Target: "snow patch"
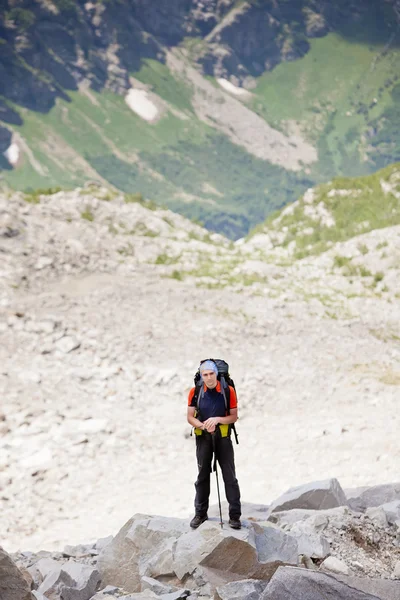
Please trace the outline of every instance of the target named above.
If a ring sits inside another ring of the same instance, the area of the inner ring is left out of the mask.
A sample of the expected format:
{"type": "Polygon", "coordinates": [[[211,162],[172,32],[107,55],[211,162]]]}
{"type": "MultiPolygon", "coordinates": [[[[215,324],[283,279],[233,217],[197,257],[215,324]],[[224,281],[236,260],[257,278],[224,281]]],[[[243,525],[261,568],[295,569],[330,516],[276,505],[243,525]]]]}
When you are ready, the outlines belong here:
{"type": "Polygon", "coordinates": [[[20,155],[20,149],[17,143],[13,142],[7,149],[3,154],[11,166],[15,166],[18,162],[20,155]]]}
{"type": "Polygon", "coordinates": [[[217,81],[220,86],[230,93],[236,95],[236,96],[249,97],[251,96],[251,93],[244,89],[237,86],[236,86],[229,81],[223,78],[217,78],[217,81]]]}
{"type": "Polygon", "coordinates": [[[125,98],[127,105],[139,116],[143,119],[149,122],[154,122],[159,115],[159,111],[156,105],[152,101],[149,97],[149,93],[145,90],[141,89],[137,89],[131,88],[125,98]]]}

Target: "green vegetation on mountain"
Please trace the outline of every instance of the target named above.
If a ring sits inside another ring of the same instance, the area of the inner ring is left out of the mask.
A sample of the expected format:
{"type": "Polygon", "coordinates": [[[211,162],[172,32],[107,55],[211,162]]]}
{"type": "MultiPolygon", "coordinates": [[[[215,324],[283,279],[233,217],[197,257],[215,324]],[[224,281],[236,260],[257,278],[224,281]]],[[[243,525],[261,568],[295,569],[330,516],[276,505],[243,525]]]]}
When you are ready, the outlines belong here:
{"type": "Polygon", "coordinates": [[[165,66],[150,61],[136,76],[146,83],[152,82],[156,91],[174,107],[190,117],[185,120],[168,111],[154,124],[146,123],[130,109],[122,97],[110,92],[69,92],[69,102],[61,98],[47,114],[19,108],[24,123],[17,129],[31,148],[35,147],[35,156],[42,168],[42,174],[38,173],[26,158],[17,169],[5,172],[3,177],[11,186],[30,191],[35,189],[59,185],[67,188],[79,185],[98,174],[112,185],[128,193],[139,191],[147,197],[188,217],[199,220],[212,230],[218,231],[232,238],[239,237],[265,218],[271,211],[283,206],[298,196],[312,180],[256,158],[195,117],[191,107],[189,90],[178,80],[175,88],[181,92],[174,97],[175,81],[165,66]]]}
{"type": "Polygon", "coordinates": [[[330,3],[288,0],[267,9],[259,1],[219,5],[212,20],[194,0],[183,7],[171,3],[169,16],[153,5],[129,5],[112,0],[95,3],[99,11],[96,20],[83,3],[61,0],[50,3],[24,0],[4,1],[5,10],[0,17],[0,163],[1,176],[10,186],[28,191],[56,186],[71,187],[99,178],[128,193],[142,192],[145,197],[204,223],[209,228],[235,239],[242,236],[279,208],[297,199],[307,188],[335,177],[362,176],[400,160],[400,28],[396,22],[393,2],[372,1],[368,11],[363,2],[357,0],[350,6],[343,0],[337,0],[333,14],[330,3]],[[207,78],[219,89],[216,76],[219,51],[226,54],[230,72],[240,79],[241,70],[253,78],[252,97],[241,102],[290,139],[299,135],[318,150],[318,160],[295,172],[256,157],[236,138],[236,144],[221,129],[217,116],[201,120],[194,106],[197,85],[187,75],[172,73],[167,66],[166,47],[179,46],[188,65],[202,65],[207,78]],[[133,112],[124,100],[129,75],[157,95],[164,109],[155,123],[148,123],[133,112]],[[23,153],[18,165],[12,169],[2,153],[6,149],[3,132],[16,132],[23,153]],[[108,45],[115,32],[119,40],[121,65],[115,70],[115,49],[108,45]],[[247,46],[238,34],[244,26],[254,35],[254,47],[247,46]],[[101,28],[104,48],[98,53],[96,26],[101,28]],[[78,61],[86,76],[76,78],[78,61]],[[208,41],[216,25],[220,36],[208,41]],[[91,81],[91,87],[84,89],[78,82],[91,81]]]}
{"type": "Polygon", "coordinates": [[[272,72],[267,72],[258,79],[253,106],[270,124],[283,130],[290,130],[290,125],[296,122],[309,140],[318,146],[319,162],[313,166],[311,176],[317,181],[336,175],[362,175],[399,159],[400,101],[400,87],[397,83],[400,79],[400,50],[397,39],[388,33],[388,43],[373,45],[348,40],[337,34],[330,34],[322,38],[311,40],[310,50],[304,57],[296,61],[281,63],[272,72]],[[387,143],[386,152],[380,146],[387,143]]]}
{"type": "MultiPolygon", "coordinates": [[[[355,178],[337,178],[330,182],[318,186],[301,198],[288,210],[284,210],[270,216],[263,225],[256,228],[250,234],[250,238],[259,233],[269,233],[273,238],[277,233],[282,236],[276,244],[278,246],[288,247],[291,243],[295,245],[293,256],[298,259],[306,256],[319,254],[330,248],[334,243],[346,241],[358,235],[378,229],[400,224],[400,163],[389,166],[371,175],[355,178]]],[[[360,252],[365,253],[361,247],[360,252]]]]}

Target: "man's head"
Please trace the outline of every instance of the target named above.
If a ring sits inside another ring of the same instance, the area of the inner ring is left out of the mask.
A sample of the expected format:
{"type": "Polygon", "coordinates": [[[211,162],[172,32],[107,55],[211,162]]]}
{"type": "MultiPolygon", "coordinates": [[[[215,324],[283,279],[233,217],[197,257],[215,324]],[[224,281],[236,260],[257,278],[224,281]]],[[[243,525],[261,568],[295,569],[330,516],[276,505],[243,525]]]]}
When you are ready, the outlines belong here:
{"type": "Polygon", "coordinates": [[[218,369],[215,363],[211,360],[207,360],[200,365],[200,373],[203,380],[206,385],[210,390],[216,387],[218,382],[217,381],[218,369]]]}

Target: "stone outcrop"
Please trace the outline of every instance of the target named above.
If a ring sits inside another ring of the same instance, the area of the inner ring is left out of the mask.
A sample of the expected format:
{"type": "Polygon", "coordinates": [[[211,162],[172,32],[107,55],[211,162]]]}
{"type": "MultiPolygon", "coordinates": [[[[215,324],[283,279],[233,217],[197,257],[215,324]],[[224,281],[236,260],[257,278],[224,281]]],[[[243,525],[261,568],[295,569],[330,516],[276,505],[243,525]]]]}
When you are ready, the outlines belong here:
{"type": "MultiPolygon", "coordinates": [[[[263,506],[243,504],[250,519],[242,519],[242,530],[233,530],[225,525],[221,528],[218,518],[212,517],[195,530],[190,529],[189,520],[138,514],[129,519],[115,537],[103,538],[94,543],[66,547],[63,553],[24,552],[9,556],[3,553],[12,579],[0,576],[0,589],[23,591],[19,597],[5,595],[5,600],[108,600],[114,597],[123,600],[182,600],[187,597],[220,600],[314,600],[319,596],[339,600],[400,600],[400,521],[389,522],[383,509],[374,507],[369,509],[383,514],[386,519],[377,518],[374,512],[364,514],[353,511],[347,506],[316,510],[294,508],[269,515],[274,522],[252,520],[251,513],[264,513],[263,506]]],[[[316,482],[305,485],[302,489],[327,490],[330,486],[316,482]]],[[[341,489],[336,481],[332,488],[341,489]]]]}
{"type": "Polygon", "coordinates": [[[270,513],[292,509],[313,509],[320,510],[337,507],[347,504],[347,499],[339,483],[336,479],[331,479],[326,481],[316,482],[296,487],[290,489],[276,500],[269,508],[270,513]]]}
{"type": "Polygon", "coordinates": [[[393,483],[391,484],[387,484],[357,488],[346,490],[347,502],[350,507],[354,510],[364,512],[367,508],[376,507],[395,501],[400,501],[400,483],[393,483]]]}
{"type": "Polygon", "coordinates": [[[188,522],[183,520],[135,515],[121,530],[109,545],[104,548],[99,557],[98,566],[103,584],[117,585],[131,592],[137,592],[141,590],[148,577],[181,582],[191,582],[192,586],[205,586],[210,590],[215,589],[216,585],[232,580],[249,579],[268,580],[280,564],[297,564],[298,550],[296,539],[271,525],[265,526],[250,523],[240,531],[222,530],[217,522],[208,521],[195,531],[188,529],[188,522]]]}
{"type": "Polygon", "coordinates": [[[60,598],[63,600],[89,600],[95,592],[100,582],[99,572],[94,568],[88,565],[80,564],[74,561],[69,561],[48,572],[47,576],[39,587],[38,592],[51,600],[60,598]]]}
{"type": "Polygon", "coordinates": [[[0,596],[1,600],[33,600],[30,588],[22,573],[21,572],[4,549],[0,545],[0,596]]]}
{"type": "Polygon", "coordinates": [[[359,590],[343,582],[339,581],[332,576],[303,569],[285,567],[281,567],[277,571],[270,583],[261,597],[262,600],[314,600],[319,597],[333,598],[336,600],[376,600],[379,598],[373,594],[359,590]]]}

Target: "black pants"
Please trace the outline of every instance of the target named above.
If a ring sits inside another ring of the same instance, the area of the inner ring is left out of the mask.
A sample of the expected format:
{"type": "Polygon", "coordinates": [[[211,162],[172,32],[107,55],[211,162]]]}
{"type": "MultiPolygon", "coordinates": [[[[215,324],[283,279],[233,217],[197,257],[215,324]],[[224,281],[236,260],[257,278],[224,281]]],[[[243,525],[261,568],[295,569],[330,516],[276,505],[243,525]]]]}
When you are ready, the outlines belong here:
{"type": "MultiPolygon", "coordinates": [[[[241,515],[240,490],[235,471],[234,457],[234,453],[231,439],[228,437],[222,438],[217,431],[215,435],[215,442],[216,456],[221,469],[225,488],[225,493],[229,506],[229,518],[239,519],[241,515]]],[[[198,476],[195,486],[196,491],[195,502],[195,514],[201,516],[206,516],[209,507],[210,481],[213,459],[213,440],[211,434],[203,431],[202,435],[196,437],[196,452],[198,467],[198,476]]]]}

